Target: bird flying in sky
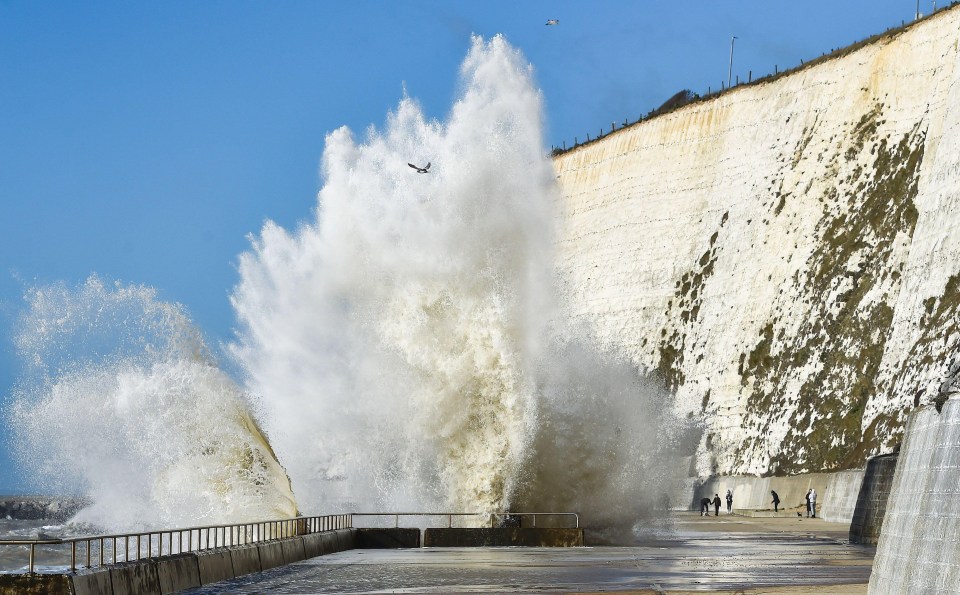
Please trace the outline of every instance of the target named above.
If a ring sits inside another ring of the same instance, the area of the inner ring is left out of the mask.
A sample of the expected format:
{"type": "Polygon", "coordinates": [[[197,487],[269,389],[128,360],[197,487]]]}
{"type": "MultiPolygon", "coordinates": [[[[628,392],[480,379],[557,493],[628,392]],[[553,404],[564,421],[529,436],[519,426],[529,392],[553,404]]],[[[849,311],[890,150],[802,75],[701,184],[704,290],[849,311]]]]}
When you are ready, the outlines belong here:
{"type": "Polygon", "coordinates": [[[414,169],[419,173],[423,174],[427,173],[430,168],[431,164],[429,161],[426,166],[422,168],[418,166],[408,162],[408,166],[414,169]]]}
{"type": "Polygon", "coordinates": [[[558,25],[559,23],[559,19],[548,19],[545,24],[548,26],[554,25],[558,25]]]}

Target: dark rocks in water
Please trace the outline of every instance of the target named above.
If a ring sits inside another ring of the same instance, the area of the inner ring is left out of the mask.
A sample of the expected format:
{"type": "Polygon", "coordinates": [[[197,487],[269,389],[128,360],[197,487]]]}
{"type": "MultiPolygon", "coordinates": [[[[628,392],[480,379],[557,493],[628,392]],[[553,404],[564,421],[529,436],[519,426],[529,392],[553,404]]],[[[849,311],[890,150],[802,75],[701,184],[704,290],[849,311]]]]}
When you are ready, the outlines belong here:
{"type": "Polygon", "coordinates": [[[66,521],[89,503],[86,499],[79,497],[23,496],[10,496],[4,497],[0,496],[0,518],[9,518],[19,520],[38,520],[42,519],[54,521],[66,521]]]}

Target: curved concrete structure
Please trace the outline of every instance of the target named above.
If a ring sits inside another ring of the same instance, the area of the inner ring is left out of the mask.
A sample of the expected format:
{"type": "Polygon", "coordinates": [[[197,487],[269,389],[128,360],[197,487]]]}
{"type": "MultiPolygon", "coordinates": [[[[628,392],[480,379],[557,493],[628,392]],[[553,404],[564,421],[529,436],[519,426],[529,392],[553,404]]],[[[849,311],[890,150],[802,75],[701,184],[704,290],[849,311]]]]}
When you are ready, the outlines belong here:
{"type": "Polygon", "coordinates": [[[933,406],[922,408],[911,417],[893,480],[880,535],[874,567],[870,582],[870,594],[925,593],[954,593],[960,591],[960,499],[960,393],[947,400],[939,414],[933,406]]]}
{"type": "Polygon", "coordinates": [[[872,457],[868,462],[850,526],[850,534],[849,538],[852,543],[874,545],[878,543],[895,472],[897,467],[898,454],[894,454],[872,457]]]}

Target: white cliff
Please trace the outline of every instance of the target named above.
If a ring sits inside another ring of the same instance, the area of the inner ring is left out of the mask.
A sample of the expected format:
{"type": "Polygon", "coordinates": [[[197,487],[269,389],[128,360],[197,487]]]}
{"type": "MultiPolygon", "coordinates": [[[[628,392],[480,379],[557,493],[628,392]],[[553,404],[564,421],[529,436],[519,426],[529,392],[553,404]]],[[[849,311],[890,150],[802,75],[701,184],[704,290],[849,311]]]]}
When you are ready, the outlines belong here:
{"type": "Polygon", "coordinates": [[[573,315],[590,326],[601,345],[630,357],[638,366],[660,373],[676,392],[676,408],[706,424],[699,474],[794,473],[859,467],[867,455],[889,451],[901,441],[905,417],[914,407],[936,401],[960,350],[960,11],[954,8],[856,50],[779,78],[754,83],[638,124],[554,158],[562,195],[559,242],[560,266],[573,315]]]}

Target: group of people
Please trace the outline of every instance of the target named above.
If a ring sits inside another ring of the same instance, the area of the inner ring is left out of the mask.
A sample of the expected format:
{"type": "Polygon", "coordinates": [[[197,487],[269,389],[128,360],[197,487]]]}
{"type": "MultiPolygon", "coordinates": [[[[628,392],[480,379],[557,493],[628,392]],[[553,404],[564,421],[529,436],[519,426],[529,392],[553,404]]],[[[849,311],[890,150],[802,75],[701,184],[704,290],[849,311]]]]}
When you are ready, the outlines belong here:
{"type": "MultiPolygon", "coordinates": [[[[714,498],[712,499],[705,497],[701,499],[700,506],[701,504],[700,512],[701,516],[709,516],[710,508],[711,504],[714,508],[715,516],[719,516],[719,510],[722,503],[719,494],[715,494],[714,498]]],[[[726,509],[728,513],[732,513],[732,508],[733,496],[732,491],[728,489],[725,496],[726,502],[726,509]]]]}
{"type": "MultiPolygon", "coordinates": [[[[714,498],[703,497],[700,502],[700,516],[709,516],[711,505],[714,509],[715,516],[719,516],[719,512],[722,502],[719,494],[715,494],[714,498]]],[[[816,518],[816,507],[817,493],[814,488],[810,488],[805,496],[806,504],[806,516],[812,518],[816,518]]],[[[732,490],[728,489],[725,496],[726,502],[726,509],[728,513],[732,513],[732,507],[733,497],[732,490]]],[[[780,498],[776,491],[771,490],[772,502],[775,512],[779,512],[780,498]]]]}
{"type": "MultiPolygon", "coordinates": [[[[806,516],[812,518],[816,518],[816,504],[817,494],[815,488],[810,488],[805,496],[806,504],[806,516]]],[[[778,508],[780,503],[780,499],[776,491],[771,490],[772,502],[775,512],[778,512],[778,508]]]]}
{"type": "MultiPolygon", "coordinates": [[[[713,506],[713,516],[720,516],[720,506],[723,502],[720,499],[720,494],[714,494],[713,499],[705,498],[700,498],[700,516],[710,516],[710,507],[713,506]]],[[[807,492],[807,516],[811,518],[817,518],[817,490],[810,488],[807,492]]],[[[770,490],[770,495],[774,497],[770,502],[773,506],[773,512],[780,512],[780,497],[775,490],[770,490]]],[[[733,513],[733,490],[727,490],[727,513],[733,513]]],[[[797,516],[801,516],[798,511],[797,516]]]]}

